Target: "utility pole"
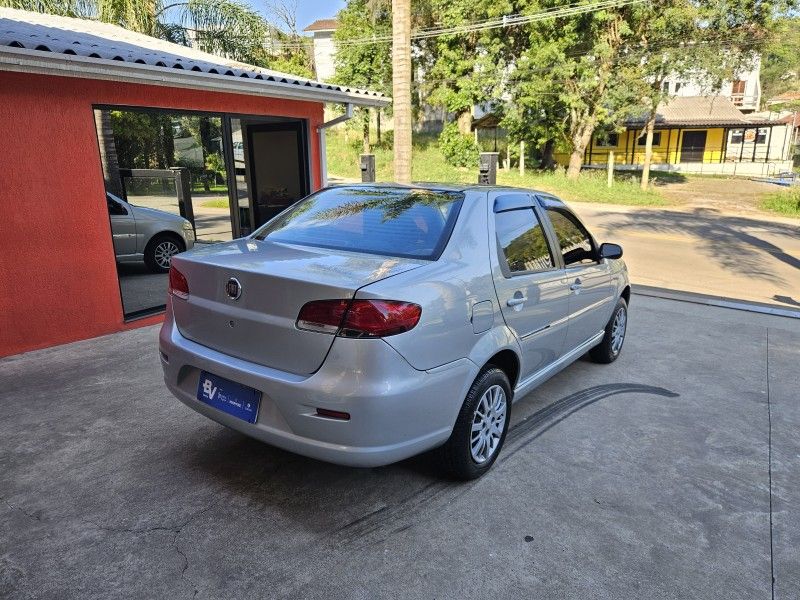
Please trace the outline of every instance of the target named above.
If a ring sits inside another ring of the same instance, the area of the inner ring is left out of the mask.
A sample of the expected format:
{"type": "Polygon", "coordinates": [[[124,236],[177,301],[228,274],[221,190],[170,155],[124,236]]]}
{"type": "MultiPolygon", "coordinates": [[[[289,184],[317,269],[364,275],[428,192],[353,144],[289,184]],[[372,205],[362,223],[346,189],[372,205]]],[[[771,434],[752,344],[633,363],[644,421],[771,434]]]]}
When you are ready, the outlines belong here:
{"type": "Polygon", "coordinates": [[[410,0],[392,0],[393,47],[392,52],[393,83],[394,137],[394,179],[400,183],[411,183],[411,175],[412,142],[411,103],[411,11],[410,0]]]}

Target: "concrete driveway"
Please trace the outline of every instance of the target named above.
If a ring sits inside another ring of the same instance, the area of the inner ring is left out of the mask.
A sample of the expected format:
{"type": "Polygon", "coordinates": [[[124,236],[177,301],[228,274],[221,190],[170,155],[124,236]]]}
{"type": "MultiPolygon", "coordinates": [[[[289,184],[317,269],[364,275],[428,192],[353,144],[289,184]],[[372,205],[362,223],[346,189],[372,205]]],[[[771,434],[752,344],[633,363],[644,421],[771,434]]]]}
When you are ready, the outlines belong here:
{"type": "Polygon", "coordinates": [[[0,598],[488,598],[771,598],[787,599],[797,597],[800,590],[800,437],[800,320],[633,296],[629,336],[621,359],[607,367],[581,360],[514,405],[512,429],[498,465],[483,479],[467,484],[439,480],[427,455],[385,468],[360,470],[336,467],[279,451],[226,429],[194,413],[172,398],[162,386],[154,327],[0,360],[0,598]]]}

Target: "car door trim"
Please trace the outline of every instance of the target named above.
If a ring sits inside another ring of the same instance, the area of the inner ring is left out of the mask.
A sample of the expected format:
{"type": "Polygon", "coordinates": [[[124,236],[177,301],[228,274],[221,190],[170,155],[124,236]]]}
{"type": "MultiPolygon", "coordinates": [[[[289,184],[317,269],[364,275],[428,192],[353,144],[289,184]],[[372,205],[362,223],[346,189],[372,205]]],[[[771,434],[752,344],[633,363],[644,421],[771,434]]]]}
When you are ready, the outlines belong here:
{"type": "Polygon", "coordinates": [[[606,332],[602,330],[583,343],[571,351],[563,355],[557,360],[531,375],[527,378],[519,382],[514,391],[514,402],[523,397],[529,392],[541,383],[559,372],[601,341],[606,332]]]}

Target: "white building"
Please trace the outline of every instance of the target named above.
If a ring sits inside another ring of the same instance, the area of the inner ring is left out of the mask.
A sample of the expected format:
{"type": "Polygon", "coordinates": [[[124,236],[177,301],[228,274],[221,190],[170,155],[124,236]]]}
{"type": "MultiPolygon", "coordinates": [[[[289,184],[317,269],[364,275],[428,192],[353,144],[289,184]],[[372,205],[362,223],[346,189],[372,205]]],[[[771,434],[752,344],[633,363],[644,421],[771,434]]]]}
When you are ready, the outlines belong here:
{"type": "Polygon", "coordinates": [[[329,81],[335,75],[335,65],[334,58],[336,50],[333,39],[333,35],[337,27],[337,23],[334,18],[317,20],[304,29],[304,32],[310,32],[313,36],[313,47],[315,78],[320,81],[329,81]]]}
{"type": "Polygon", "coordinates": [[[761,102],[760,68],[761,64],[760,56],[754,56],[751,68],[738,72],[734,80],[724,82],[719,90],[711,90],[708,85],[702,82],[702,78],[694,79],[690,77],[679,78],[673,77],[664,82],[664,91],[672,96],[687,97],[694,97],[714,95],[729,98],[734,105],[741,111],[746,113],[758,110],[761,102]]]}

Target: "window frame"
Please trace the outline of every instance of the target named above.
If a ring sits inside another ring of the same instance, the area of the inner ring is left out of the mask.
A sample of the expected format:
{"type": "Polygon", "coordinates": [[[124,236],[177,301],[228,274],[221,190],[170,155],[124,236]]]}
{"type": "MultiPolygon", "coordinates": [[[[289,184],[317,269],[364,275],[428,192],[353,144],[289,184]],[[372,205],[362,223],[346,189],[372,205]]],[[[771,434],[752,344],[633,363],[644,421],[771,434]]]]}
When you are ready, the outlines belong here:
{"type": "Polygon", "coordinates": [[[492,224],[498,263],[505,279],[512,279],[516,277],[542,274],[556,272],[562,270],[562,262],[554,252],[554,242],[548,227],[545,223],[539,211],[540,209],[531,197],[531,206],[519,206],[497,211],[492,211],[493,217],[492,224]],[[497,215],[517,211],[531,211],[534,222],[538,225],[543,235],[550,258],[552,266],[547,269],[516,271],[511,270],[497,234],[497,215]]]}

